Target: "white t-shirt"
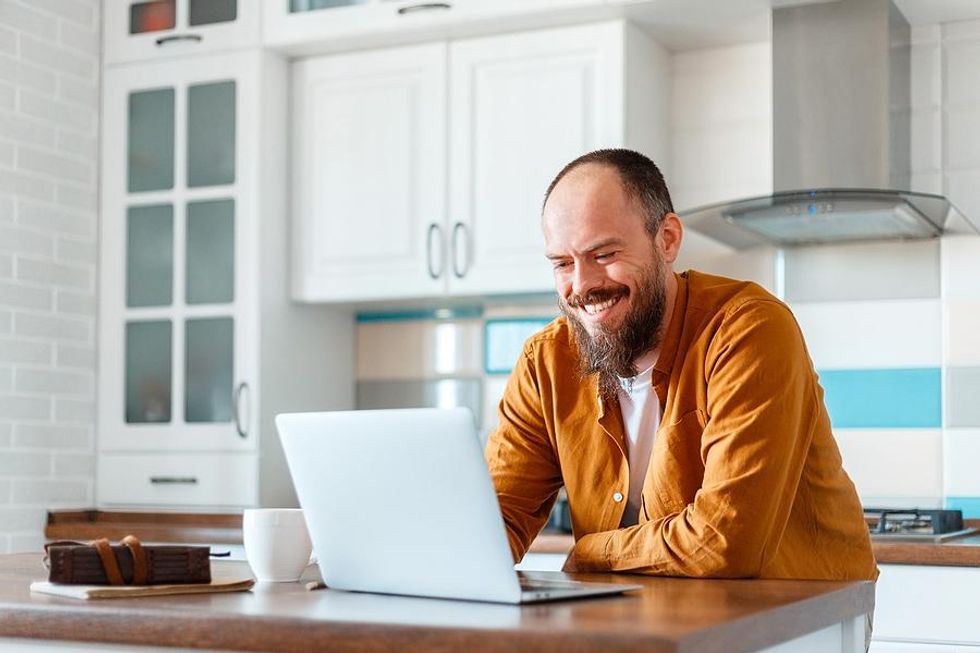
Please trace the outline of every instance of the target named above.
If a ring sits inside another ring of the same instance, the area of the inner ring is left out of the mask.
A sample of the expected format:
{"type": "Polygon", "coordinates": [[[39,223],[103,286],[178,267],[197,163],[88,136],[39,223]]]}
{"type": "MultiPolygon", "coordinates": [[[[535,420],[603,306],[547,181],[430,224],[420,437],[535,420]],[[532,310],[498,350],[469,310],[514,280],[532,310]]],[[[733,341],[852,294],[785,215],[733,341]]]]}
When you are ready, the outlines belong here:
{"type": "Polygon", "coordinates": [[[650,357],[646,356],[638,362],[641,372],[631,379],[620,379],[619,401],[626,432],[626,444],[628,452],[629,474],[629,489],[626,508],[621,521],[621,527],[637,525],[641,505],[641,492],[648,467],[656,432],[659,426],[661,415],[658,395],[652,386],[652,372],[656,357],[651,362],[650,357]]]}

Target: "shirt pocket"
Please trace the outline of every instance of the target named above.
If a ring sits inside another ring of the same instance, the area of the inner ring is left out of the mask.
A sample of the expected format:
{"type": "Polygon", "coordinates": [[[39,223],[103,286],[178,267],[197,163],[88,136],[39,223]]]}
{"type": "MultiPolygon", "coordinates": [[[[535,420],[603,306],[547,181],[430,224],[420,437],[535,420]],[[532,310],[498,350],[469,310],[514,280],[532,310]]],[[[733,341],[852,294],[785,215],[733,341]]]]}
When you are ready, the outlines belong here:
{"type": "Polygon", "coordinates": [[[646,519],[654,520],[678,513],[693,502],[696,494],[703,484],[704,467],[700,452],[702,435],[705,422],[704,413],[698,409],[686,413],[673,423],[661,426],[657,433],[643,490],[643,506],[646,519]]]}

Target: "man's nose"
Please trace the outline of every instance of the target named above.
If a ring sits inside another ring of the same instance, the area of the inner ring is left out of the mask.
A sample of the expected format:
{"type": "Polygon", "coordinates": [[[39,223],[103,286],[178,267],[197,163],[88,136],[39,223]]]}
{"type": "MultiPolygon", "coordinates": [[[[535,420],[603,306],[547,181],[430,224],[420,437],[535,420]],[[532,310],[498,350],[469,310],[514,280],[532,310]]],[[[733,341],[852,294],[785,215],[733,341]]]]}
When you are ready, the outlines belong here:
{"type": "Polygon", "coordinates": [[[584,297],[589,292],[601,286],[602,282],[601,276],[596,266],[587,262],[583,262],[576,265],[572,283],[572,289],[574,294],[580,297],[584,297]]]}

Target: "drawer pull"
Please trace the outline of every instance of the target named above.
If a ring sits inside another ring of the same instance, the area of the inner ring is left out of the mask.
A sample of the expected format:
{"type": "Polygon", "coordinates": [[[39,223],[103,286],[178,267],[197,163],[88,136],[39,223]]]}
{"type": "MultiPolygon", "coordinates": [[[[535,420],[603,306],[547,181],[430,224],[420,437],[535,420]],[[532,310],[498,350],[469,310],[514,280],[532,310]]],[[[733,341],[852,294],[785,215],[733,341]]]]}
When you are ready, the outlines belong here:
{"type": "Polygon", "coordinates": [[[203,38],[201,35],[191,34],[185,34],[183,35],[171,35],[157,38],[155,42],[158,47],[162,47],[169,44],[185,42],[196,43],[202,42],[203,38]]]}
{"type": "Polygon", "coordinates": [[[400,15],[406,15],[408,14],[438,9],[443,10],[448,10],[452,8],[452,4],[445,2],[428,2],[415,5],[406,6],[398,8],[397,13],[400,15]]]}
{"type": "Polygon", "coordinates": [[[164,476],[154,476],[149,479],[151,484],[156,485],[196,485],[199,480],[195,477],[186,477],[164,476]]]}

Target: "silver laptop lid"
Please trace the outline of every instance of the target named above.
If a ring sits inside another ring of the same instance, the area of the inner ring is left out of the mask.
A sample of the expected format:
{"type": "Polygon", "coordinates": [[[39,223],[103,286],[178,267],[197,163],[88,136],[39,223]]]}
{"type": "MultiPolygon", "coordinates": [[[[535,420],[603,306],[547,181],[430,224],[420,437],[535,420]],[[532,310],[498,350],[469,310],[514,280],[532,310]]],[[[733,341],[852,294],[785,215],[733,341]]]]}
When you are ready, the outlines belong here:
{"type": "Polygon", "coordinates": [[[276,424],[326,585],[332,588],[383,593],[508,602],[516,602],[521,594],[498,505],[471,414],[466,408],[450,409],[412,409],[283,414],[276,417],[276,424]]]}

